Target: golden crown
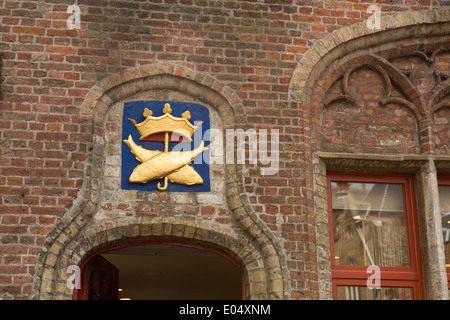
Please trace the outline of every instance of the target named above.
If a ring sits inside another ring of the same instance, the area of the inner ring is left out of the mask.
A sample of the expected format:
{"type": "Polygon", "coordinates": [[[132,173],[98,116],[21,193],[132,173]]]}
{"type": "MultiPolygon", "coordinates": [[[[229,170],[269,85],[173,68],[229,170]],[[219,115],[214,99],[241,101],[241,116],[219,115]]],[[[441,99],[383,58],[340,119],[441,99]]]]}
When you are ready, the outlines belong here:
{"type": "Polygon", "coordinates": [[[143,122],[139,123],[132,119],[128,119],[134,124],[141,136],[140,141],[151,135],[158,133],[174,133],[187,138],[192,142],[192,136],[198,128],[190,123],[191,116],[189,111],[185,111],[182,115],[182,117],[175,117],[171,115],[172,111],[170,104],[166,103],[163,110],[163,115],[155,118],[152,111],[146,108],[145,109],[143,115],[146,118],[143,122]]]}

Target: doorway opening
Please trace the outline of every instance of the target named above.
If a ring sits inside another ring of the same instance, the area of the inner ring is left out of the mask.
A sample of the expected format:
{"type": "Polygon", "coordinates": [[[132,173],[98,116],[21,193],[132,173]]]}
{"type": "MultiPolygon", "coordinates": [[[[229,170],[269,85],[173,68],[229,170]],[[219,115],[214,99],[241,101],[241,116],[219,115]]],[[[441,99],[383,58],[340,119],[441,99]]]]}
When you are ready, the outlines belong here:
{"type": "Polygon", "coordinates": [[[81,289],[75,290],[74,299],[91,300],[219,300],[230,300],[245,299],[245,287],[243,270],[239,263],[229,255],[214,248],[189,243],[165,241],[142,243],[132,243],[122,244],[107,248],[97,252],[84,261],[81,268],[81,289]]]}

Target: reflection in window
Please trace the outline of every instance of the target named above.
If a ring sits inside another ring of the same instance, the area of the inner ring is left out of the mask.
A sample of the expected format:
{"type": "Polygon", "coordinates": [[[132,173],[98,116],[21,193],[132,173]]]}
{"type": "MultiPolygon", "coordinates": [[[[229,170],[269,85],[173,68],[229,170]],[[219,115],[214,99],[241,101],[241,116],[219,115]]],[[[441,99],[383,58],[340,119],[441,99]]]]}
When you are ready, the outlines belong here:
{"type": "Polygon", "coordinates": [[[413,295],[412,288],[392,287],[383,287],[379,289],[370,289],[366,287],[358,286],[338,286],[338,300],[413,300],[413,295]]]}
{"type": "Polygon", "coordinates": [[[395,267],[409,267],[408,245],[403,190],[403,185],[397,184],[359,183],[343,182],[331,182],[332,196],[335,265],[344,265],[366,266],[371,265],[395,267]]]}
{"type": "Polygon", "coordinates": [[[445,251],[445,259],[446,267],[450,269],[450,186],[439,186],[439,192],[440,206],[442,221],[443,234],[445,251]]]}

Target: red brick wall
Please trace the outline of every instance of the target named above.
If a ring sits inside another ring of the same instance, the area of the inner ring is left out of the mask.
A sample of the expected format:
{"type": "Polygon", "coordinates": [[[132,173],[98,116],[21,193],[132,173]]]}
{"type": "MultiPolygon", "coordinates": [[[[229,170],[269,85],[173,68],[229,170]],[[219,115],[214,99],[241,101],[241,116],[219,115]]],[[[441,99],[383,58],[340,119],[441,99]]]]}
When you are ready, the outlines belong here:
{"type": "Polygon", "coordinates": [[[449,75],[447,61],[449,56],[447,40],[434,39],[425,45],[406,40],[394,43],[375,50],[364,50],[348,60],[337,61],[331,70],[324,73],[319,81],[322,85],[314,96],[312,113],[318,126],[313,129],[319,133],[314,136],[317,150],[338,152],[380,154],[417,154],[421,153],[448,154],[448,122],[446,117],[448,109],[448,89],[447,80],[449,75]]]}
{"type": "MultiPolygon", "coordinates": [[[[374,2],[348,1],[296,1],[290,0],[234,1],[180,0],[125,1],[78,1],[81,11],[81,30],[67,30],[67,6],[75,3],[50,1],[5,1],[0,2],[0,51],[2,55],[0,123],[0,298],[26,299],[31,293],[37,255],[45,239],[73,202],[82,185],[92,134],[91,118],[82,114],[80,107],[90,89],[104,77],[131,67],[165,61],[175,62],[213,77],[232,88],[243,101],[247,126],[252,128],[267,127],[279,129],[281,159],[279,175],[269,178],[259,176],[259,170],[250,167],[245,179],[246,189],[254,209],[284,245],[288,262],[292,298],[318,298],[317,271],[315,267],[314,226],[312,218],[311,182],[305,180],[305,163],[310,163],[310,156],[302,154],[300,145],[310,143],[302,127],[301,113],[296,102],[290,100],[288,92],[292,74],[299,60],[314,42],[339,27],[368,18],[366,8],[374,2]]],[[[371,101],[382,89],[379,76],[368,70],[359,70],[352,75],[350,89],[364,101],[355,107],[334,104],[329,106],[324,116],[324,150],[355,152],[375,152],[386,142],[395,153],[418,153],[416,129],[409,111],[391,105],[376,113],[371,101]],[[355,139],[355,130],[364,131],[367,136],[355,139]],[[364,111],[356,116],[354,111],[364,107],[364,111]],[[401,139],[400,143],[390,144],[393,139],[401,139]],[[354,123],[354,128],[346,126],[348,122],[354,123]]],[[[449,1],[411,0],[397,1],[377,1],[385,14],[415,10],[427,10],[434,6],[450,6],[449,1]]],[[[433,117],[436,123],[434,137],[439,152],[448,154],[448,109],[443,109],[433,117]]],[[[429,85],[427,76],[417,83],[424,88],[429,85]]],[[[201,214],[208,215],[213,208],[204,207],[201,214]]],[[[446,57],[439,68],[445,69],[449,62],[446,57]]]]}
{"type": "MultiPolygon", "coordinates": [[[[380,107],[378,102],[386,96],[387,87],[382,77],[375,71],[364,67],[353,72],[349,77],[349,93],[356,99],[356,103],[337,101],[327,107],[324,111],[322,122],[322,131],[323,137],[321,149],[327,151],[382,154],[387,153],[399,153],[406,154],[419,152],[418,131],[413,112],[397,104],[392,104],[385,107],[380,107]]],[[[394,92],[393,96],[400,96],[399,92],[394,92]]]]}

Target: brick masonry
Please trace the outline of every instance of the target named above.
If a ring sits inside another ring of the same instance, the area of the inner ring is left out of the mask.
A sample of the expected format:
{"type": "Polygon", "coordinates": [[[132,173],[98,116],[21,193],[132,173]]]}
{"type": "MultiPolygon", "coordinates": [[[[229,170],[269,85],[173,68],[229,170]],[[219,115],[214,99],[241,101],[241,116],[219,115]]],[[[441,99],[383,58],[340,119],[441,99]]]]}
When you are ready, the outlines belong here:
{"type": "Polygon", "coordinates": [[[67,1],[4,1],[0,3],[1,35],[0,174],[0,299],[71,299],[71,293],[65,285],[65,267],[80,263],[88,254],[113,243],[142,239],[173,239],[206,244],[231,254],[242,264],[246,273],[248,297],[254,299],[327,299],[331,298],[324,159],[318,156],[319,152],[354,154],[396,156],[431,156],[441,168],[448,168],[449,112],[449,46],[450,14],[448,1],[379,1],[383,15],[381,30],[375,33],[365,27],[369,2],[351,1],[212,1],[206,0],[80,1],[81,30],[67,30],[67,1]],[[121,114],[124,102],[137,99],[197,102],[209,107],[213,128],[278,129],[280,133],[280,169],[275,176],[262,176],[258,167],[250,164],[212,166],[212,194],[150,193],[119,190],[117,182],[119,169],[121,114]]]}

